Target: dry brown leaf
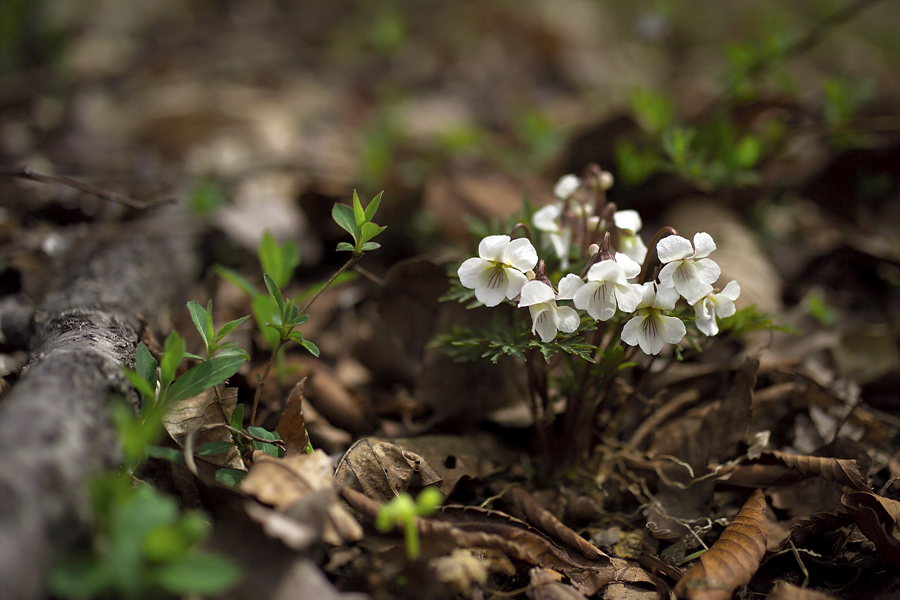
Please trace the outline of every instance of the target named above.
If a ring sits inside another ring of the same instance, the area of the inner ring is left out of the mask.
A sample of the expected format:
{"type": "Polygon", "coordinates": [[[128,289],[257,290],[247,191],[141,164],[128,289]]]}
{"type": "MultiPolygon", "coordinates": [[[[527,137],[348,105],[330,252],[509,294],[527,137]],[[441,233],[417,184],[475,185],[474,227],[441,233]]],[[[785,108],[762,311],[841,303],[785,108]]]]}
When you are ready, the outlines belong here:
{"type": "Polygon", "coordinates": [[[423,458],[413,452],[409,452],[392,443],[375,438],[363,438],[355,443],[342,457],[335,472],[335,481],[353,488],[380,502],[386,502],[408,489],[414,475],[419,474],[422,486],[436,485],[443,492],[441,485],[442,479],[423,458]]]}
{"type": "MultiPolygon", "coordinates": [[[[254,461],[247,476],[240,484],[241,491],[254,497],[261,502],[272,506],[284,512],[290,512],[309,496],[317,492],[333,490],[333,484],[331,460],[321,449],[311,454],[300,454],[292,457],[276,458],[262,452],[255,453],[254,461]]],[[[346,541],[356,541],[363,538],[363,530],[357,521],[337,501],[336,495],[327,494],[327,509],[328,519],[322,532],[322,539],[330,544],[338,545],[346,541]]]]}
{"type": "Polygon", "coordinates": [[[520,487],[516,486],[510,489],[505,498],[509,500],[519,512],[523,513],[531,524],[542,531],[557,542],[576,548],[586,557],[595,559],[608,556],[560,521],[551,513],[540,506],[533,496],[520,487]]]}
{"type": "Polygon", "coordinates": [[[768,600],[834,600],[834,597],[821,592],[802,588],[783,582],[779,582],[772,591],[772,593],[768,596],[768,600]]]}
{"type": "Polygon", "coordinates": [[[900,502],[879,496],[873,493],[865,491],[847,492],[842,499],[842,503],[856,524],[865,536],[874,543],[878,551],[884,560],[896,568],[900,569],[900,502]]]}
{"type": "Polygon", "coordinates": [[[815,513],[811,515],[806,519],[794,523],[791,527],[791,531],[789,540],[797,547],[804,547],[810,539],[817,538],[852,524],[852,519],[846,512],[838,511],[839,512],[815,513]]]}
{"type": "MultiPolygon", "coordinates": [[[[215,426],[230,424],[231,416],[237,402],[237,388],[226,388],[221,394],[221,401],[217,402],[212,387],[197,396],[173,403],[163,418],[163,424],[167,432],[183,449],[191,436],[194,451],[211,442],[233,442],[231,432],[224,427],[215,426]]],[[[204,461],[218,466],[244,470],[246,468],[237,448],[233,447],[225,452],[202,457],[204,461]]]]}
{"type": "Polygon", "coordinates": [[[745,464],[737,467],[723,479],[730,484],[745,487],[764,487],[790,485],[817,476],[833,482],[859,490],[866,491],[870,489],[865,482],[865,475],[861,471],[858,461],[853,460],[790,454],[778,451],[764,452],[756,464],[745,464]]]}
{"type": "Polygon", "coordinates": [[[307,378],[303,377],[292,389],[287,400],[284,412],[277,426],[276,430],[286,445],[285,458],[305,452],[309,443],[309,439],[303,414],[303,389],[307,378]]]}
{"type": "Polygon", "coordinates": [[[648,572],[631,562],[622,559],[612,558],[610,567],[597,571],[585,571],[569,573],[569,578],[575,588],[587,596],[591,597],[604,587],[612,583],[633,583],[648,584],[657,588],[657,597],[664,597],[663,592],[664,585],[658,580],[651,576],[648,572]]]}
{"type": "Polygon", "coordinates": [[[711,548],[701,556],[699,560],[676,585],[675,591],[678,596],[690,600],[729,600],[737,587],[747,584],[755,573],[766,550],[767,536],[765,496],[761,490],[756,490],[747,501],[731,523],[711,548]]]}
{"type": "Polygon", "coordinates": [[[582,600],[587,597],[579,592],[571,585],[564,584],[560,581],[560,577],[556,572],[549,569],[535,567],[529,570],[529,577],[530,589],[525,593],[528,597],[534,600],[582,600]]]}

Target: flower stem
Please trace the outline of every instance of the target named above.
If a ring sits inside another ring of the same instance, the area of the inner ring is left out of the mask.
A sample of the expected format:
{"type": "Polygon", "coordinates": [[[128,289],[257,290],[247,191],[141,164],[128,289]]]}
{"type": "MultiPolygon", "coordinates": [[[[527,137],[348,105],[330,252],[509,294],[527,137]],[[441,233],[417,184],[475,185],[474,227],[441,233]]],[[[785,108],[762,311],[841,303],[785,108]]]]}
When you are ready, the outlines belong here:
{"type": "Polygon", "coordinates": [[[279,341],[271,355],[264,372],[257,385],[252,406],[250,420],[250,425],[254,427],[256,418],[259,399],[263,388],[265,384],[271,368],[276,359],[276,356],[281,348],[285,343],[284,339],[279,341]]]}
{"type": "Polygon", "coordinates": [[[648,250],[639,276],[638,283],[642,284],[645,282],[651,258],[656,250],[657,243],[666,235],[678,235],[678,233],[673,227],[662,227],[656,234],[648,250]]]}
{"type": "Polygon", "coordinates": [[[332,276],[310,299],[300,310],[300,314],[304,314],[319,296],[334,282],[336,278],[358,261],[363,256],[362,252],[358,255],[354,253],[348,261],[336,272],[332,276]]]}

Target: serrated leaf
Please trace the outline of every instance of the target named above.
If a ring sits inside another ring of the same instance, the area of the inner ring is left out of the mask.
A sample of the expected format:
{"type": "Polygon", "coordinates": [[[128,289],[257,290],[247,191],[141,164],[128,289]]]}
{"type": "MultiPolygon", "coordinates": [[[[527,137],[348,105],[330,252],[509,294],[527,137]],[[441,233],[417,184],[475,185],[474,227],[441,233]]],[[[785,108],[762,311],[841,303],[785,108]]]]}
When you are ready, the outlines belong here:
{"type": "Polygon", "coordinates": [[[365,209],[364,214],[366,222],[371,222],[379,206],[384,192],[382,191],[374,197],[367,207],[365,209]]]}
{"type": "Polygon", "coordinates": [[[336,251],[346,251],[355,252],[355,247],[352,245],[346,242],[341,242],[336,246],[336,251]]]}
{"type": "Polygon", "coordinates": [[[284,314],[284,300],[280,288],[271,276],[265,272],[264,277],[265,283],[270,295],[274,301],[277,308],[277,313],[284,314]]]}
{"type": "Polygon", "coordinates": [[[214,265],[214,272],[223,279],[233,284],[250,297],[255,297],[261,294],[261,291],[252,283],[241,274],[229,268],[219,265],[214,265]]]}
{"type": "MultiPolygon", "coordinates": [[[[137,346],[136,351],[136,373],[153,388],[155,389],[157,378],[157,373],[158,363],[144,343],[140,342],[137,346]]],[[[150,393],[151,397],[155,394],[150,393]]]]}
{"type": "Polygon", "coordinates": [[[218,441],[214,441],[204,445],[200,448],[196,450],[195,454],[198,456],[217,455],[226,452],[235,446],[235,444],[231,442],[218,441]]]}
{"type": "Polygon", "coordinates": [[[378,235],[386,229],[386,227],[380,226],[374,223],[365,223],[361,226],[360,233],[359,242],[365,243],[378,235]]]}
{"type": "Polygon", "coordinates": [[[347,205],[336,203],[333,208],[332,213],[333,220],[343,229],[346,231],[356,240],[357,236],[357,229],[353,209],[347,205]]]}
{"type": "Polygon", "coordinates": [[[366,221],[365,214],[356,190],[353,190],[353,211],[356,228],[359,232],[361,228],[366,221]]]}
{"type": "Polygon", "coordinates": [[[191,316],[191,318],[195,326],[202,338],[207,349],[210,344],[210,339],[207,335],[207,320],[209,319],[209,315],[206,309],[205,309],[195,301],[192,300],[187,303],[187,307],[191,316]]]}
{"type": "Polygon", "coordinates": [[[207,361],[193,367],[172,384],[166,396],[167,402],[176,402],[199,394],[205,390],[221,383],[236,373],[244,361],[242,356],[216,356],[207,361]]]}
{"type": "Polygon", "coordinates": [[[222,327],[216,335],[215,337],[215,341],[219,341],[227,335],[246,321],[249,317],[249,315],[237,319],[229,322],[222,326],[222,327]]]}
{"type": "Polygon", "coordinates": [[[221,468],[216,471],[215,476],[215,480],[220,483],[233,487],[236,487],[245,479],[249,472],[243,470],[230,468],[221,468]]]}

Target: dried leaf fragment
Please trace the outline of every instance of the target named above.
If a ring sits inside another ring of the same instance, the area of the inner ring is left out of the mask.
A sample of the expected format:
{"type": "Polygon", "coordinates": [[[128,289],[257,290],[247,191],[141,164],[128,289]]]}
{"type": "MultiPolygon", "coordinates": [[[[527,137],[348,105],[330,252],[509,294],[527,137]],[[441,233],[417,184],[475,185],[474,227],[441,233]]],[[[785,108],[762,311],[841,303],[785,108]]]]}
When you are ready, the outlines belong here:
{"type": "Polygon", "coordinates": [[[699,560],[676,585],[675,590],[678,597],[690,600],[729,600],[737,587],[747,584],[758,568],[760,561],[765,553],[767,540],[766,507],[765,497],[761,490],[756,490],[747,501],[731,523],[711,548],[701,556],[699,560]]]}
{"type": "Polygon", "coordinates": [[[830,481],[862,491],[871,489],[865,484],[865,475],[857,460],[791,454],[778,451],[770,451],[762,454],[758,463],[743,465],[736,468],[724,479],[733,485],[749,487],[763,487],[789,485],[818,476],[830,481]]]}
{"type": "Polygon", "coordinates": [[[870,492],[847,492],[842,498],[842,503],[862,533],[874,543],[878,551],[884,560],[896,568],[900,568],[900,502],[879,496],[870,492]]]}
{"type": "Polygon", "coordinates": [[[306,428],[306,424],[303,414],[303,389],[307,378],[303,377],[294,387],[289,395],[284,412],[276,428],[277,431],[286,444],[286,457],[304,453],[309,443],[309,439],[306,428]]]}

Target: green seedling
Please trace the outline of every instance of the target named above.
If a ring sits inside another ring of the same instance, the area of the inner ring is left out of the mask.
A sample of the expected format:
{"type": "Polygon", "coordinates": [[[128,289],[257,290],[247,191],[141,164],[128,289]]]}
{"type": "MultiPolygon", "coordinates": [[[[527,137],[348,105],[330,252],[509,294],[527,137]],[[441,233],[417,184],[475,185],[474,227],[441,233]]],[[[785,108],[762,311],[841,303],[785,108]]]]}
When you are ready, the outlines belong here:
{"type": "Polygon", "coordinates": [[[418,517],[427,516],[434,513],[442,503],[443,497],[435,487],[428,487],[421,491],[415,502],[408,493],[401,493],[380,508],[376,516],[375,528],[381,532],[389,532],[398,526],[404,529],[405,540],[408,557],[413,560],[417,559],[421,553],[419,534],[415,523],[418,517]]]}

